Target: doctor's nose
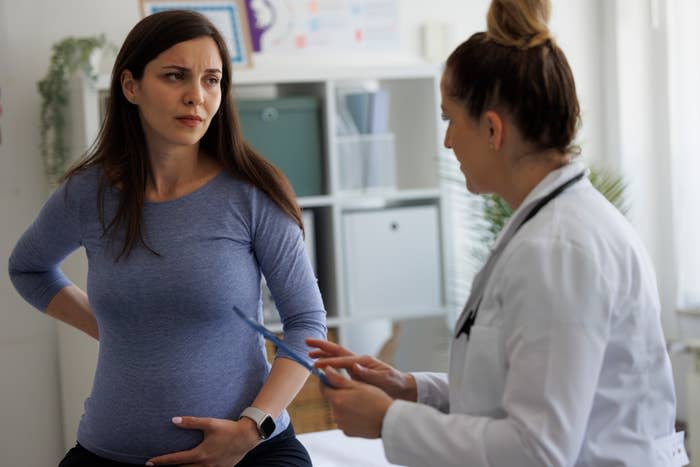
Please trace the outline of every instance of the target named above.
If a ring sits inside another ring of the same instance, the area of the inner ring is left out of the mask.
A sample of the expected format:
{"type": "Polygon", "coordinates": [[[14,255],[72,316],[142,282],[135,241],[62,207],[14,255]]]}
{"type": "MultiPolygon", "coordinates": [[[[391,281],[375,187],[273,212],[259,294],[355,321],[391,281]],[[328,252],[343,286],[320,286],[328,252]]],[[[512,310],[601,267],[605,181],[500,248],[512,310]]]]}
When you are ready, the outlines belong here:
{"type": "Polygon", "coordinates": [[[452,147],[448,133],[446,131],[443,142],[444,147],[448,149],[452,149],[452,147]]]}

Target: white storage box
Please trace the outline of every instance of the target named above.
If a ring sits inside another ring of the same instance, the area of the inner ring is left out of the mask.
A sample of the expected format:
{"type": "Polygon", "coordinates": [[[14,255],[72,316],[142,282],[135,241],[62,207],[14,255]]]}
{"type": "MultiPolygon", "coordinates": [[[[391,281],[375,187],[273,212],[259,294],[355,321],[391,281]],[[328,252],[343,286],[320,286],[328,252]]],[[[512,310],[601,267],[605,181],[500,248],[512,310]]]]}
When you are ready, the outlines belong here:
{"type": "Polygon", "coordinates": [[[394,142],[394,134],[362,134],[338,137],[337,142],[339,164],[340,190],[347,191],[392,190],[396,188],[396,168],[394,142]]]}
{"type": "Polygon", "coordinates": [[[348,311],[352,316],[365,316],[426,314],[441,313],[441,265],[438,237],[438,217],[437,206],[404,207],[374,211],[347,212],[343,216],[343,235],[345,258],[348,311]]]}

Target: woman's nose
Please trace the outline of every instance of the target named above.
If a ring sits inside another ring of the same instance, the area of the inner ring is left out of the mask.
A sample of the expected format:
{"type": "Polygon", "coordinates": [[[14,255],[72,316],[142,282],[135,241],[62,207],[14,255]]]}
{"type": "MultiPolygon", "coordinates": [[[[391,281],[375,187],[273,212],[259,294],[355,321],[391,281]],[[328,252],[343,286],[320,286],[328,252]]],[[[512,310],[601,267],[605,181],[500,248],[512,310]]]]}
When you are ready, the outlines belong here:
{"type": "Polygon", "coordinates": [[[184,100],[187,105],[199,105],[203,103],[203,96],[204,94],[200,84],[195,82],[188,90],[185,96],[184,100]]]}

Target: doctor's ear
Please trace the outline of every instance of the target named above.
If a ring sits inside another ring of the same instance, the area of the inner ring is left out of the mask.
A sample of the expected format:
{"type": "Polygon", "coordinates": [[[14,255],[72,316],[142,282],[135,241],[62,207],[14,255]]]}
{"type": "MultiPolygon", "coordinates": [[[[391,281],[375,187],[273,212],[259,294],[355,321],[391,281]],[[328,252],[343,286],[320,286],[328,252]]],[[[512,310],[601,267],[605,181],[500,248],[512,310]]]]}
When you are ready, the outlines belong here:
{"type": "Polygon", "coordinates": [[[124,70],[121,74],[120,79],[122,91],[126,99],[132,104],[136,104],[136,89],[138,85],[137,80],[133,76],[130,70],[124,70]]]}
{"type": "Polygon", "coordinates": [[[489,149],[499,151],[503,143],[504,133],[504,122],[502,117],[495,111],[490,110],[485,112],[484,116],[488,131],[489,145],[489,149]]]}

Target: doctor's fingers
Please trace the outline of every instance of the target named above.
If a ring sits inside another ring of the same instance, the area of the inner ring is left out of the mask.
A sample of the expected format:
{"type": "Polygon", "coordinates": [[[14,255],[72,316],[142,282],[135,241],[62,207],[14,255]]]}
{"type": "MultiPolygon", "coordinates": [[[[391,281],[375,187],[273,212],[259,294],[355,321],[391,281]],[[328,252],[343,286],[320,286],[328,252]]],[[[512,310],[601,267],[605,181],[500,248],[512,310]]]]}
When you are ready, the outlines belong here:
{"type": "Polygon", "coordinates": [[[314,366],[321,368],[327,367],[329,366],[335,368],[343,368],[349,371],[354,371],[357,364],[365,368],[376,370],[389,370],[393,369],[391,366],[369,355],[363,355],[361,356],[352,356],[330,357],[326,357],[320,358],[314,362],[314,366]]]}
{"type": "Polygon", "coordinates": [[[323,357],[318,359],[314,362],[314,366],[318,368],[323,368],[330,367],[338,369],[342,368],[348,370],[356,363],[358,363],[361,357],[355,356],[349,357],[323,357]]]}
{"type": "Polygon", "coordinates": [[[320,350],[316,349],[318,350],[313,350],[309,352],[308,351],[308,356],[314,359],[323,358],[329,358],[334,357],[334,355],[324,351],[320,350]]]}
{"type": "Polygon", "coordinates": [[[321,357],[326,358],[330,357],[351,356],[355,355],[353,352],[346,348],[332,342],[325,340],[308,338],[305,341],[307,345],[316,349],[309,352],[309,356],[313,358],[317,358],[321,357]]]}
{"type": "Polygon", "coordinates": [[[352,379],[379,387],[385,390],[387,385],[391,386],[393,378],[392,375],[399,372],[392,367],[370,356],[365,355],[356,357],[321,358],[314,363],[315,366],[321,368],[329,368],[343,369],[347,370],[352,379]]]}
{"type": "Polygon", "coordinates": [[[393,401],[389,396],[378,388],[362,383],[347,380],[331,369],[326,373],[333,373],[333,377],[340,376],[340,381],[330,380],[334,385],[339,384],[347,385],[339,389],[324,389],[324,395],[329,403],[333,417],[340,429],[348,436],[357,436],[369,438],[376,438],[380,436],[382,421],[386,412],[393,401]]]}
{"type": "Polygon", "coordinates": [[[347,378],[342,375],[333,368],[326,368],[325,373],[326,377],[332,386],[327,386],[319,381],[322,394],[326,399],[330,401],[336,397],[335,394],[354,387],[358,384],[347,378]]]}

